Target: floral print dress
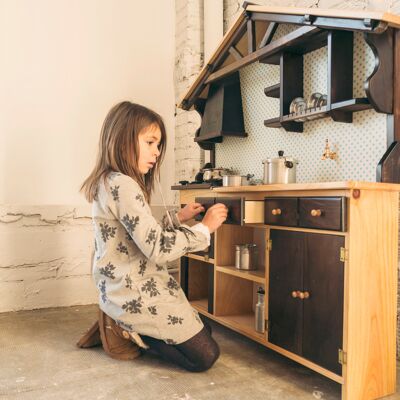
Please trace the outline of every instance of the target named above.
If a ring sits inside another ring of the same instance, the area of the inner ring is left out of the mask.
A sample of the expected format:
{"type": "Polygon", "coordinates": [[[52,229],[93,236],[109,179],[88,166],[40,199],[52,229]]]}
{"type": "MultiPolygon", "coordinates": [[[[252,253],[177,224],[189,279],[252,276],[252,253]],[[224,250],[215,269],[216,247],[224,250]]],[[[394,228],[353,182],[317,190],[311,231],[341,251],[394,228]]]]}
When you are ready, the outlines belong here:
{"type": "Polygon", "coordinates": [[[189,251],[204,250],[208,245],[209,237],[200,230],[183,225],[178,228],[173,228],[164,223],[158,223],[154,218],[138,183],[128,176],[113,172],[107,176],[105,182],[101,181],[93,205],[92,213],[95,236],[95,255],[93,261],[93,277],[99,292],[99,307],[118,323],[123,329],[162,340],[169,344],[179,344],[196,335],[204,326],[197,313],[191,306],[177,281],[168,273],[165,263],[178,258],[189,251]]]}

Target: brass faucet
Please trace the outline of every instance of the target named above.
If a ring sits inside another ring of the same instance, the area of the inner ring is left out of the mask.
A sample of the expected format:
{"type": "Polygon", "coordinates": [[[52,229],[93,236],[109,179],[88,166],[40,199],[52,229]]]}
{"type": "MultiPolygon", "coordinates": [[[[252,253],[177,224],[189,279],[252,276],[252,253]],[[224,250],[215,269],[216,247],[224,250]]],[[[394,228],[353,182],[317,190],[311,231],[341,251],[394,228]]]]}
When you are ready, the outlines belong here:
{"type": "Polygon", "coordinates": [[[330,148],[329,143],[327,138],[326,141],[325,148],[323,154],[321,158],[323,160],[327,159],[336,160],[337,158],[337,153],[330,150],[330,148]]]}

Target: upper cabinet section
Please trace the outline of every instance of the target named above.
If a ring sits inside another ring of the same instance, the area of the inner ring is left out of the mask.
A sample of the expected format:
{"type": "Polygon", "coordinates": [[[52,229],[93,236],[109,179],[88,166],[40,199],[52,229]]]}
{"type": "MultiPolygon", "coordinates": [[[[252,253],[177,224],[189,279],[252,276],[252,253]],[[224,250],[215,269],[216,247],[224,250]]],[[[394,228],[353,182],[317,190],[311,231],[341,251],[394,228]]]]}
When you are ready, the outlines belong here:
{"type": "Polygon", "coordinates": [[[240,95],[240,84],[238,72],[241,68],[256,62],[280,65],[280,84],[265,88],[265,95],[280,99],[280,115],[263,123],[268,127],[282,127],[287,130],[301,132],[303,128],[303,123],[310,119],[330,117],[335,121],[352,123],[352,113],[371,108],[383,113],[393,113],[393,38],[394,30],[400,28],[400,17],[381,12],[371,12],[343,10],[257,6],[245,3],[243,13],[239,16],[182,100],[179,106],[185,110],[196,109],[204,119],[195,139],[204,148],[210,148],[211,143],[220,142],[225,135],[245,136],[240,95]],[[303,96],[303,55],[323,47],[328,47],[328,90],[326,103],[302,110],[299,114],[290,110],[290,104],[295,98],[303,96]],[[353,31],[363,32],[365,41],[373,51],[375,58],[375,69],[364,83],[365,97],[353,98],[352,88],[353,72],[353,31]],[[273,38],[279,24],[291,24],[297,28],[283,37],[273,38]],[[224,121],[230,121],[229,129],[224,126],[224,121]]]}

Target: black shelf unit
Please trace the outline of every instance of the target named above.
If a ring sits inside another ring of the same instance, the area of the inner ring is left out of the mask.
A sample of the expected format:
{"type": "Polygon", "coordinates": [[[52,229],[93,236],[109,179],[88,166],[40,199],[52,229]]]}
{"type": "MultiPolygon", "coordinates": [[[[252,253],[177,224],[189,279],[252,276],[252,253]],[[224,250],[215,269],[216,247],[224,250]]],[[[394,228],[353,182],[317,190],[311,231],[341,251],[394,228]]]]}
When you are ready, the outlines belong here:
{"type": "Polygon", "coordinates": [[[281,122],[288,122],[292,121],[298,123],[306,122],[307,121],[331,117],[332,112],[341,111],[339,112],[350,113],[371,109],[372,107],[367,98],[354,98],[351,99],[332,104],[330,108],[325,106],[309,109],[303,112],[297,113],[293,113],[279,117],[269,119],[264,121],[264,125],[267,127],[276,128],[282,127],[281,122]]]}
{"type": "Polygon", "coordinates": [[[367,98],[353,98],[353,32],[336,30],[315,30],[301,36],[286,35],[280,39],[279,48],[279,52],[269,54],[259,62],[271,64],[277,64],[279,58],[280,72],[280,83],[265,88],[264,92],[267,97],[280,98],[280,116],[263,121],[266,127],[279,128],[283,127],[286,131],[303,132],[303,123],[312,120],[329,117],[338,122],[352,123],[352,113],[373,108],[367,98]],[[327,45],[328,56],[327,81],[327,104],[321,107],[308,109],[301,113],[290,113],[289,110],[291,101],[297,97],[304,97],[303,88],[303,61],[304,55],[327,45]]]}

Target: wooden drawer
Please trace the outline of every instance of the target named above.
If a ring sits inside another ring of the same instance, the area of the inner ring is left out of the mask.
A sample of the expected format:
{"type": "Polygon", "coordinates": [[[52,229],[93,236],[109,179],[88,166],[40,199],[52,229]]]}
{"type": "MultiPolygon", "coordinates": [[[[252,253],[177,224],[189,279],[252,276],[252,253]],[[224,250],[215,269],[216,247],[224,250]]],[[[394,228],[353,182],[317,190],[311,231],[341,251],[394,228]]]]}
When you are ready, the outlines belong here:
{"type": "Polygon", "coordinates": [[[206,212],[213,204],[220,203],[225,204],[228,208],[228,216],[225,222],[227,224],[244,225],[244,223],[250,224],[251,223],[263,223],[264,219],[264,201],[248,201],[243,197],[219,197],[215,198],[211,197],[199,197],[194,200],[205,207],[205,212],[199,214],[194,218],[198,221],[202,220],[206,212]]]}
{"type": "Polygon", "coordinates": [[[298,198],[265,198],[264,203],[265,207],[264,208],[264,223],[270,225],[297,226],[297,208],[298,198]]]}
{"type": "Polygon", "coordinates": [[[205,209],[205,211],[200,213],[195,216],[195,220],[197,221],[201,221],[203,218],[209,207],[210,208],[215,202],[215,198],[213,197],[196,197],[195,200],[196,203],[199,203],[203,205],[205,209]]]}
{"type": "Polygon", "coordinates": [[[264,223],[264,201],[262,200],[245,200],[244,205],[244,216],[243,220],[246,224],[257,223],[264,223]]]}
{"type": "Polygon", "coordinates": [[[221,203],[225,205],[228,209],[228,214],[225,224],[232,224],[241,225],[243,224],[244,210],[244,199],[240,197],[219,197],[215,199],[215,203],[221,203]]]}
{"type": "Polygon", "coordinates": [[[346,231],[346,199],[343,197],[311,197],[307,198],[299,198],[299,226],[309,228],[343,231],[346,231]]]}
{"type": "Polygon", "coordinates": [[[247,200],[243,197],[217,197],[215,199],[215,203],[220,203],[225,204],[228,208],[228,215],[227,219],[224,223],[228,224],[232,224],[241,225],[253,223],[263,223],[264,205],[263,201],[253,201],[247,200]]]}

